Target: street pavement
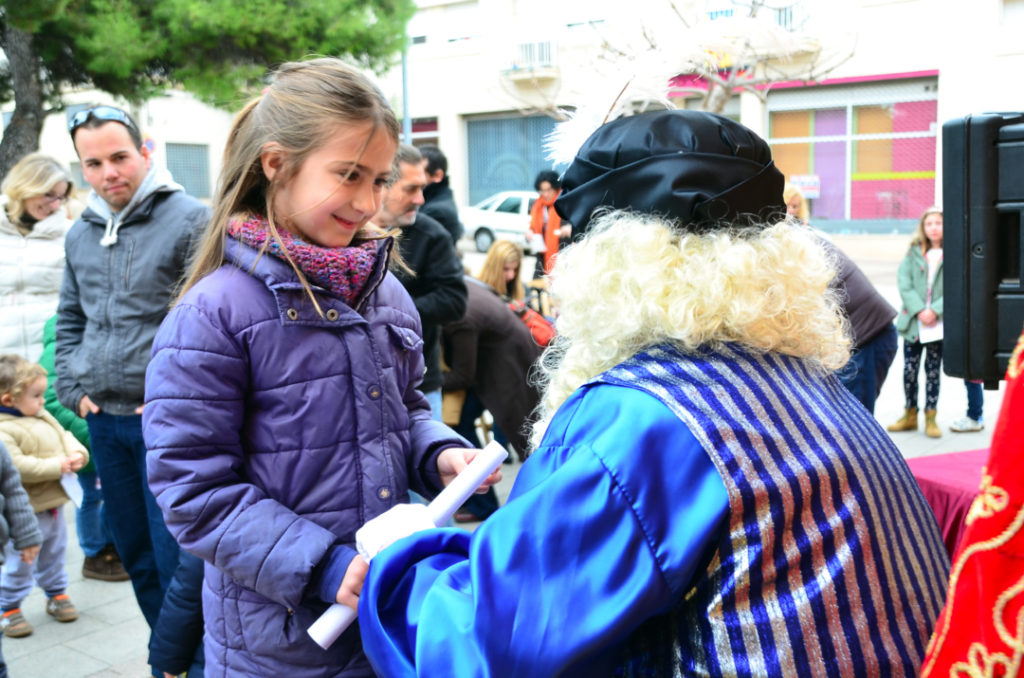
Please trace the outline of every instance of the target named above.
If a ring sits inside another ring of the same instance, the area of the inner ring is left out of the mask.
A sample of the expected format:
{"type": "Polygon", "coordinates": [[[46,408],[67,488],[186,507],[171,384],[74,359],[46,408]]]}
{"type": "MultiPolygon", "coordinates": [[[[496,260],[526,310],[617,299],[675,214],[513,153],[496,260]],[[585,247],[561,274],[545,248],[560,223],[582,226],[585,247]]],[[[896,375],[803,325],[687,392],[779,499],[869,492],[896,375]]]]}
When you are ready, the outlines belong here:
{"type": "MultiPolygon", "coordinates": [[[[69,527],[68,566],[70,581],[68,593],[81,614],[76,622],[61,624],[44,614],[44,595],[37,588],[25,601],[21,610],[36,631],[26,638],[2,638],[2,649],[12,678],[89,678],[130,676],[140,678],[148,675],[147,656],[148,628],[136,604],[130,583],[101,582],[81,578],[82,553],[77,545],[72,510],[66,510],[69,527]]],[[[988,447],[1004,390],[984,391],[986,429],[982,432],[955,434],[948,431],[949,424],[966,413],[966,392],[961,380],[943,375],[937,417],[944,434],[940,439],[927,438],[922,431],[891,434],[896,444],[906,458],[988,447]]],[[[834,236],[834,241],[856,261],[884,296],[898,309],[899,299],[896,284],[896,270],[907,246],[907,235],[887,236],[834,236]]],[[[875,415],[884,427],[903,413],[902,367],[902,344],[877,403],[875,415]]],[[[504,477],[497,489],[502,503],[506,498],[521,464],[503,465],[504,477]]],[[[471,250],[471,245],[460,245],[464,262],[475,275],[479,270],[484,256],[471,250]]],[[[522,267],[524,271],[533,271],[533,260],[527,260],[522,267]]],[[[466,524],[466,529],[473,529],[477,524],[466,524]]],[[[924,380],[921,376],[922,401],[924,380]]]]}

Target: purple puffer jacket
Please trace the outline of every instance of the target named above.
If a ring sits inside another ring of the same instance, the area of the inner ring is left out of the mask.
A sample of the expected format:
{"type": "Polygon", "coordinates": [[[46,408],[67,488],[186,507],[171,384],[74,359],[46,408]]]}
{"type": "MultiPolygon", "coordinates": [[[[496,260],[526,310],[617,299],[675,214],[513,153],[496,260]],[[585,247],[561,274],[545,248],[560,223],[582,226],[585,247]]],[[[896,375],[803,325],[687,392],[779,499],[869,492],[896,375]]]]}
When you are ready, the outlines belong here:
{"type": "Polygon", "coordinates": [[[207,677],[224,676],[373,676],[354,625],[326,652],[312,642],[305,630],[328,606],[317,597],[314,572],[335,545],[351,550],[356,528],[408,497],[409,488],[431,497],[441,489],[435,458],[443,448],[469,445],[440,423],[432,421],[427,403],[416,387],[423,375],[419,318],[411,299],[386,267],[391,241],[382,241],[372,278],[353,307],[319,289],[316,297],[326,317],[320,317],[288,264],[227,239],[227,264],[195,285],[166,317],[156,337],[146,380],[146,405],[143,416],[150,484],[172,533],[184,548],[207,561],[203,595],[207,677]]]}

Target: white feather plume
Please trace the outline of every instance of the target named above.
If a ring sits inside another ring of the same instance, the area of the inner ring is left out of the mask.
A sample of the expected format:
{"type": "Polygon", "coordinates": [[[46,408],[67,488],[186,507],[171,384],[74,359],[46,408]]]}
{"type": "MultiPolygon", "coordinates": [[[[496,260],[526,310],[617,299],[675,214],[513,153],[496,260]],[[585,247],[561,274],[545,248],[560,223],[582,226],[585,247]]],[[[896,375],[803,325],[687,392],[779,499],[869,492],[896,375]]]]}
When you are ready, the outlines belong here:
{"type": "Polygon", "coordinates": [[[618,118],[648,110],[674,108],[668,97],[670,79],[678,73],[668,68],[662,57],[652,51],[618,64],[609,64],[608,72],[595,80],[599,85],[592,87],[586,96],[582,96],[574,110],[562,110],[568,119],[559,123],[545,138],[544,145],[545,155],[555,168],[563,168],[571,163],[579,149],[589,136],[602,125],[618,118]]]}

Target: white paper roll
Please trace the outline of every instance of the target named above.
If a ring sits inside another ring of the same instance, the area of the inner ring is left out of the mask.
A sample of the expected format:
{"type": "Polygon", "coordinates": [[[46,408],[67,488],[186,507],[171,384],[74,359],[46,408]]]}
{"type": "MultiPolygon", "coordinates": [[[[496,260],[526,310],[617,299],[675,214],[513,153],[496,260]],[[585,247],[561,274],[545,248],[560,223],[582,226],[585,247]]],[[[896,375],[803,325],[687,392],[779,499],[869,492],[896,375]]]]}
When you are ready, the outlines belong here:
{"type": "Polygon", "coordinates": [[[315,642],[326,651],[357,617],[357,611],[348,606],[334,603],[308,628],[308,633],[315,642]]]}
{"type": "MultiPolygon", "coordinates": [[[[444,525],[484,481],[504,460],[508,455],[508,450],[493,440],[473,458],[472,462],[427,506],[432,521],[435,526],[444,525]]],[[[348,606],[334,603],[306,631],[322,649],[328,649],[357,617],[357,612],[348,606]]]]}

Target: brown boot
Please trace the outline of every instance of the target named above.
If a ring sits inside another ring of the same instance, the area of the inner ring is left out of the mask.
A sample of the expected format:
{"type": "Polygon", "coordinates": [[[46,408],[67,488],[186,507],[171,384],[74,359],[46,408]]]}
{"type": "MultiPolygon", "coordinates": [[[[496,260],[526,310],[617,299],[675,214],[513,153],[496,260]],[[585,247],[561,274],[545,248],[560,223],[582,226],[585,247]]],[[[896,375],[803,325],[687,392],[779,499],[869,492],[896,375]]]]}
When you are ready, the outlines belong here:
{"type": "Polygon", "coordinates": [[[918,429],[918,411],[916,407],[914,408],[906,408],[904,416],[886,428],[890,432],[894,432],[913,431],[918,429]]]}
{"type": "Polygon", "coordinates": [[[939,438],[942,434],[940,429],[936,422],[936,410],[926,410],[925,413],[926,420],[925,427],[925,433],[928,437],[935,438],[939,438]]]}
{"type": "Polygon", "coordinates": [[[82,577],[106,581],[126,581],[131,578],[125,570],[114,547],[108,543],[95,557],[86,556],[83,562],[82,577]]]}

